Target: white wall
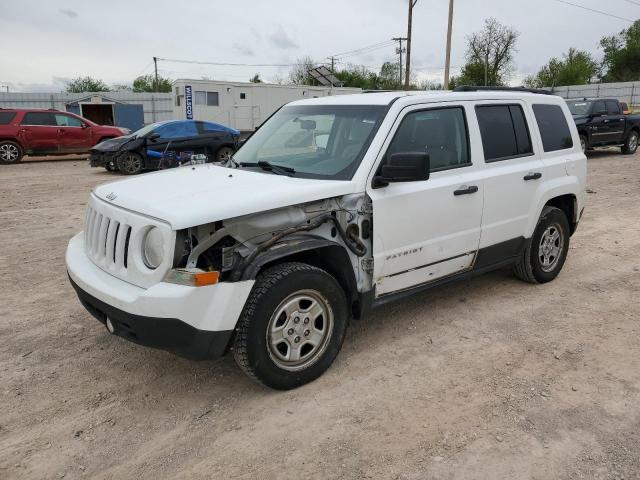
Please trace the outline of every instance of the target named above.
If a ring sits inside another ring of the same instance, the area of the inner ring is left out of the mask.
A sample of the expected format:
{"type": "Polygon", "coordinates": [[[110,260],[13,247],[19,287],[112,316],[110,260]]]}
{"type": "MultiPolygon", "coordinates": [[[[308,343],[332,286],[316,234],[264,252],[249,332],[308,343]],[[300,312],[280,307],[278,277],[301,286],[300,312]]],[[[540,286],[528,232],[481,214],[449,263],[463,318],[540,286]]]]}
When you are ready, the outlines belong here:
{"type": "Polygon", "coordinates": [[[184,95],[184,85],[191,85],[193,92],[193,111],[194,119],[216,122],[243,131],[252,131],[284,104],[300,99],[346,94],[361,93],[361,88],[339,88],[300,86],[246,83],[220,82],[204,80],[181,80],[174,81],[174,118],[186,118],[184,95]],[[196,91],[218,92],[218,106],[196,105],[196,91]],[[176,105],[176,95],[180,96],[180,105],[176,105]],[[244,93],[245,99],[241,98],[244,93]]]}

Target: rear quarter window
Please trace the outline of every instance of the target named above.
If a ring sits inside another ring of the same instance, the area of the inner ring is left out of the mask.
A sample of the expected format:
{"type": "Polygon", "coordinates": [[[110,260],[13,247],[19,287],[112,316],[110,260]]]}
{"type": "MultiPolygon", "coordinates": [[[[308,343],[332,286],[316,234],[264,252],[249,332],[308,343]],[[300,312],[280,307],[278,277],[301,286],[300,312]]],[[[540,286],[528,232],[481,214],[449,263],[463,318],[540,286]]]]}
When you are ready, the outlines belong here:
{"type": "Polygon", "coordinates": [[[545,104],[534,104],[533,109],[542,140],[544,152],[549,152],[573,148],[573,142],[570,129],[563,111],[561,107],[557,105],[545,104]]]}
{"type": "Polygon", "coordinates": [[[6,125],[10,123],[14,118],[16,116],[16,112],[1,112],[0,110],[0,125],[6,125]]]}

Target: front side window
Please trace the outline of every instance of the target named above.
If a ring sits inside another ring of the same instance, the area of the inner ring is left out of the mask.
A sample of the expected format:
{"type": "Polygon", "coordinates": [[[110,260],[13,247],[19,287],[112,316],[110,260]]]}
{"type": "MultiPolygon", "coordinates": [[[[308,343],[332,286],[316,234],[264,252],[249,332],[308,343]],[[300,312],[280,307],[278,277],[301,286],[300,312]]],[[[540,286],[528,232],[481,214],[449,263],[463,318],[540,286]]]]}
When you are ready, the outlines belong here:
{"type": "Polygon", "coordinates": [[[43,126],[56,126],[57,124],[55,118],[53,114],[48,112],[26,112],[20,125],[43,126]]]}
{"type": "Polygon", "coordinates": [[[545,104],[534,104],[533,108],[537,124],[541,135],[544,151],[548,152],[566,149],[574,147],[570,129],[563,111],[561,107],[557,105],[545,104]]]}
{"type": "Polygon", "coordinates": [[[55,114],[56,123],[58,126],[71,127],[82,127],[82,122],[78,119],[74,117],[68,115],[62,114],[55,114]]]}
{"type": "Polygon", "coordinates": [[[492,162],[525,156],[532,155],[533,151],[526,119],[520,105],[501,105],[485,105],[476,107],[476,113],[481,134],[485,161],[492,162]]]}
{"type": "Polygon", "coordinates": [[[435,109],[413,112],[406,115],[402,121],[387,151],[386,158],[395,153],[425,152],[429,154],[431,171],[436,171],[459,167],[471,164],[468,141],[468,134],[464,111],[463,107],[448,107],[450,108],[435,109]]]}
{"type": "Polygon", "coordinates": [[[197,136],[198,135],[195,122],[186,121],[184,122],[173,122],[160,126],[154,132],[159,134],[161,139],[172,139],[197,136]]]}
{"type": "Polygon", "coordinates": [[[320,105],[315,106],[285,106],[275,114],[252,135],[234,156],[235,161],[249,168],[256,166],[259,161],[294,169],[294,176],[313,178],[344,180],[350,179],[357,169],[364,154],[384,115],[386,106],[378,105],[320,105]]]}

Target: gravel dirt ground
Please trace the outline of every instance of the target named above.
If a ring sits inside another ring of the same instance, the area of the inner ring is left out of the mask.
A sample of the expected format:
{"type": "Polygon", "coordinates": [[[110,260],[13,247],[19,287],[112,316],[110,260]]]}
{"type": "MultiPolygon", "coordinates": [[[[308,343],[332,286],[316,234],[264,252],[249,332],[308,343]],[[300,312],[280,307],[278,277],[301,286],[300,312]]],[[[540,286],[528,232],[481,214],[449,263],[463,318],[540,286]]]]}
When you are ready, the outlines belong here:
{"type": "Polygon", "coordinates": [[[213,362],[191,362],[161,351],[144,348],[109,335],[80,305],[65,275],[64,254],[68,239],[82,228],[86,198],[91,186],[116,178],[81,161],[29,162],[0,169],[0,479],[54,479],[58,478],[325,479],[503,479],[640,478],[640,155],[625,156],[611,150],[589,156],[589,202],[561,275],[552,283],[536,286],[520,282],[505,270],[419,295],[377,311],[373,316],[352,326],[335,365],[320,379],[295,391],[278,392],[259,387],[243,375],[229,356],[213,362]]]}

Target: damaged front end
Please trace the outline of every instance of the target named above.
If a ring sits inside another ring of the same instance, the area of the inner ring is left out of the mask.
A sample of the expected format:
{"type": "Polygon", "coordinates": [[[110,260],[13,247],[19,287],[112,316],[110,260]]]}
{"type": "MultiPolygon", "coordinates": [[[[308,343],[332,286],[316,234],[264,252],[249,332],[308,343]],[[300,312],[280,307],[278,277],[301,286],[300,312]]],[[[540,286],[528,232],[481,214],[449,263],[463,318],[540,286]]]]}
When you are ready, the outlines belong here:
{"type": "Polygon", "coordinates": [[[216,281],[231,282],[254,279],[264,266],[286,260],[307,261],[318,264],[349,284],[348,289],[363,292],[371,288],[372,221],[370,199],[364,194],[352,194],[225,220],[178,231],[174,260],[175,271],[188,275],[192,272],[218,272],[216,281]]]}

